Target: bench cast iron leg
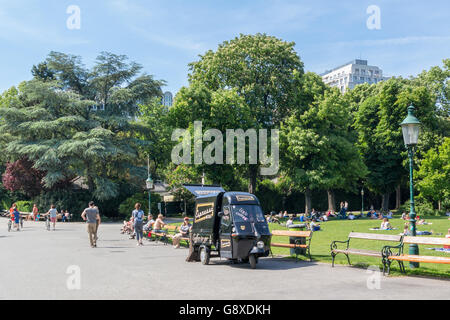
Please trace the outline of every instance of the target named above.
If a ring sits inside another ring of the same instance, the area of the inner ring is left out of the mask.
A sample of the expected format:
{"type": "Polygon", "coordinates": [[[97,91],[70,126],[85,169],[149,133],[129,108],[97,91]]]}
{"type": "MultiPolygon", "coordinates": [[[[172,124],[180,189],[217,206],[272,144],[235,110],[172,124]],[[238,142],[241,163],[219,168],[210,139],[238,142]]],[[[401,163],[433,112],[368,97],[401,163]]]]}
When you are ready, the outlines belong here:
{"type": "Polygon", "coordinates": [[[351,265],[350,259],[348,254],[346,254],[347,260],[348,260],[348,264],[351,265]]]}

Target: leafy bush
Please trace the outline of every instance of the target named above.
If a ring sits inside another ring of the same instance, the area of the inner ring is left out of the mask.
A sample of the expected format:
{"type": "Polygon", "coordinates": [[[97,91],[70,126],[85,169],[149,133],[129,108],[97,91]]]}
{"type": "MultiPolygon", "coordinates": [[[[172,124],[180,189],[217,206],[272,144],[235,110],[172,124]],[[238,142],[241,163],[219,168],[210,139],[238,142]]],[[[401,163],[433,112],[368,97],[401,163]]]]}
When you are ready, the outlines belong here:
{"type": "Polygon", "coordinates": [[[39,196],[35,197],[33,203],[36,203],[40,212],[47,212],[52,204],[54,204],[58,211],[63,210],[68,210],[73,216],[76,220],[81,214],[84,209],[88,206],[88,202],[92,200],[91,196],[88,191],[82,190],[77,190],[77,191],[66,189],[60,189],[41,193],[39,196]]]}
{"type": "MultiPolygon", "coordinates": [[[[148,192],[141,192],[135,194],[124,201],[120,204],[119,209],[120,219],[126,219],[130,217],[136,203],[141,203],[141,209],[146,213],[148,213],[148,192]]],[[[152,193],[151,197],[152,213],[158,212],[158,202],[161,202],[161,195],[152,193]]]]}
{"type": "MultiPolygon", "coordinates": [[[[422,216],[432,216],[436,215],[437,211],[438,210],[434,210],[433,205],[432,203],[425,200],[419,197],[415,198],[415,210],[417,215],[422,216]]],[[[399,209],[399,213],[405,212],[408,213],[410,212],[410,202],[408,199],[399,209]]]]}
{"type": "Polygon", "coordinates": [[[17,206],[18,211],[23,212],[29,213],[32,212],[33,204],[33,202],[29,201],[19,201],[15,202],[17,206]]]}

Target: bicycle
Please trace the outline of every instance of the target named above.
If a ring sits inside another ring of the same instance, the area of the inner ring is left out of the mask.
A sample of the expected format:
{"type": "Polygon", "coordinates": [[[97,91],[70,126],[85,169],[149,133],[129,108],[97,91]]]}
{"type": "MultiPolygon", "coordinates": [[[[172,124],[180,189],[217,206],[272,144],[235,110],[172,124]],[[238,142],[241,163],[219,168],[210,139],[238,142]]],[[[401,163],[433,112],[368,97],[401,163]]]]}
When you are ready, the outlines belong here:
{"type": "Polygon", "coordinates": [[[50,231],[50,221],[49,216],[46,216],[45,221],[45,225],[47,230],[50,231]]]}

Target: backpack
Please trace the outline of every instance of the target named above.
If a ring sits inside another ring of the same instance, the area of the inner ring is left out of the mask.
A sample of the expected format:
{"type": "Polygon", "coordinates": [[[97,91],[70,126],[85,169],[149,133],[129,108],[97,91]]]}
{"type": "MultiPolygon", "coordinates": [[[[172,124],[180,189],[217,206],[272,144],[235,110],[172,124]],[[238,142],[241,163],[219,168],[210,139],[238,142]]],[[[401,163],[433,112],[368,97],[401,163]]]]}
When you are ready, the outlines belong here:
{"type": "Polygon", "coordinates": [[[144,212],[141,210],[139,210],[136,215],[135,221],[139,223],[141,223],[143,220],[144,212]]]}

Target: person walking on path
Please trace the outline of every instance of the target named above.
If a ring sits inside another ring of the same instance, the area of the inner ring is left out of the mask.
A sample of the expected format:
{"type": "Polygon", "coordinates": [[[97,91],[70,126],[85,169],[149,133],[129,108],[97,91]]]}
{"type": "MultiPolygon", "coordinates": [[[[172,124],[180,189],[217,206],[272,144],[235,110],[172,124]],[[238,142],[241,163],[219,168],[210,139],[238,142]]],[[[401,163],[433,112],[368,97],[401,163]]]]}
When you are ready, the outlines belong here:
{"type": "Polygon", "coordinates": [[[89,207],[85,209],[81,215],[82,219],[87,222],[87,231],[89,235],[90,244],[92,248],[98,247],[97,246],[97,234],[98,226],[101,222],[101,220],[99,212],[97,206],[96,208],[93,201],[92,201],[90,202],[89,203],[89,207]]]}
{"type": "Polygon", "coordinates": [[[52,204],[50,210],[44,215],[49,215],[50,219],[50,221],[53,225],[53,231],[55,231],[57,216],[58,212],[54,204],[52,204]]]}
{"type": "Polygon", "coordinates": [[[143,246],[143,220],[145,215],[144,213],[141,209],[141,204],[136,202],[135,206],[135,210],[132,211],[132,217],[134,225],[134,229],[135,231],[137,242],[137,246],[143,246]]]}
{"type": "Polygon", "coordinates": [[[39,212],[36,204],[33,205],[32,213],[32,217],[34,221],[38,221],[38,218],[39,212]]]}

